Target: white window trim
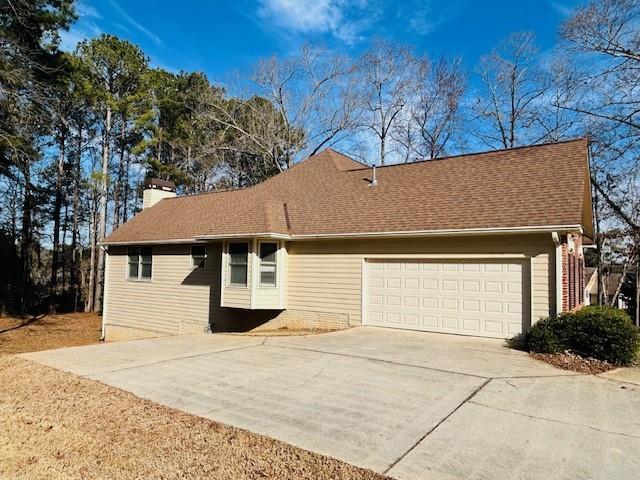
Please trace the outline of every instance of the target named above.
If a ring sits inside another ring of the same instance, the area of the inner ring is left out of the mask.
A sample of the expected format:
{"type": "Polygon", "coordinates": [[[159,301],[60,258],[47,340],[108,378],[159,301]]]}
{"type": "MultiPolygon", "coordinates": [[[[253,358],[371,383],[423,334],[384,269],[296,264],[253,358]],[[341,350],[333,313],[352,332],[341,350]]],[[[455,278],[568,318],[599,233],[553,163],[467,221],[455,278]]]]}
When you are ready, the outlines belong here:
{"type": "Polygon", "coordinates": [[[258,246],[256,254],[257,258],[258,282],[258,288],[273,289],[278,288],[279,283],[278,278],[279,265],[280,261],[279,260],[280,242],[276,241],[266,240],[261,240],[258,242],[258,246]],[[260,256],[261,248],[261,244],[276,244],[275,260],[274,283],[272,284],[263,284],[261,279],[262,267],[262,261],[260,256]]]}
{"type": "Polygon", "coordinates": [[[142,253],[138,254],[138,277],[131,277],[129,274],[129,254],[127,249],[127,257],[125,277],[127,281],[135,282],[150,283],[153,281],[154,270],[153,263],[154,265],[153,254],[153,247],[129,247],[132,248],[137,248],[141,250],[144,248],[149,248],[151,251],[151,276],[147,278],[141,276],[142,268],[142,253]]]}
{"type": "Polygon", "coordinates": [[[192,244],[190,247],[190,268],[193,270],[205,269],[207,265],[208,255],[208,253],[207,246],[202,244],[192,244]],[[196,265],[194,263],[193,252],[193,248],[197,246],[197,247],[202,246],[203,246],[205,250],[204,253],[204,263],[202,266],[196,265]]]}
{"type": "Polygon", "coordinates": [[[225,287],[227,288],[250,289],[250,275],[249,262],[251,259],[251,243],[248,241],[234,241],[236,240],[227,242],[226,246],[226,250],[225,254],[227,259],[226,264],[227,264],[225,269],[226,273],[226,283],[225,287]],[[231,282],[231,266],[230,245],[233,244],[247,244],[247,262],[246,266],[247,270],[247,277],[246,284],[235,284],[231,282]]]}

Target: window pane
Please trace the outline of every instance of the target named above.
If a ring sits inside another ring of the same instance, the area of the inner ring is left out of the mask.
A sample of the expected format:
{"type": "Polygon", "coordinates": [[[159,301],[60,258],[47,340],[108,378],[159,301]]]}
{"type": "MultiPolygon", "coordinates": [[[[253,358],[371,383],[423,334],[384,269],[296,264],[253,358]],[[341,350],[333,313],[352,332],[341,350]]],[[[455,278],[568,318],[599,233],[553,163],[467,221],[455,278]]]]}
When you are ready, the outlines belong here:
{"type": "Polygon", "coordinates": [[[204,268],[205,266],[205,257],[203,256],[192,256],[192,266],[198,268],[204,268]]]}
{"type": "Polygon", "coordinates": [[[244,243],[239,243],[233,244],[233,243],[229,245],[230,264],[235,265],[247,265],[248,248],[248,244],[244,243]]]}
{"type": "Polygon", "coordinates": [[[140,251],[141,255],[146,256],[151,256],[152,254],[152,248],[150,247],[144,247],[146,248],[141,248],[140,251]]]}
{"type": "Polygon", "coordinates": [[[277,243],[260,243],[260,284],[262,285],[275,286],[276,282],[276,261],[277,243]]]}
{"type": "Polygon", "coordinates": [[[206,254],[206,247],[203,245],[195,245],[191,247],[192,267],[200,268],[204,268],[205,264],[206,254]]]}
{"type": "Polygon", "coordinates": [[[260,243],[260,256],[261,262],[268,263],[276,263],[276,258],[277,244],[275,243],[260,243]]]}
{"type": "Polygon", "coordinates": [[[129,278],[136,279],[138,278],[138,264],[137,257],[136,255],[134,262],[133,260],[132,262],[130,257],[129,266],[129,278]]]}
{"type": "Polygon", "coordinates": [[[230,284],[246,286],[247,281],[248,243],[229,243],[230,280],[230,284]]]}
{"type": "Polygon", "coordinates": [[[248,253],[248,244],[246,243],[230,243],[229,246],[229,254],[238,258],[244,256],[244,260],[246,261],[246,257],[248,253]]]}
{"type": "Polygon", "coordinates": [[[149,263],[143,263],[141,266],[141,278],[151,279],[152,265],[149,263]]]}
{"type": "Polygon", "coordinates": [[[230,270],[230,283],[236,285],[243,285],[243,286],[247,284],[247,269],[246,265],[231,265],[230,270]]]}
{"type": "Polygon", "coordinates": [[[261,280],[261,285],[275,285],[276,275],[275,270],[273,271],[267,271],[263,270],[261,271],[261,275],[260,282],[261,280]]]}

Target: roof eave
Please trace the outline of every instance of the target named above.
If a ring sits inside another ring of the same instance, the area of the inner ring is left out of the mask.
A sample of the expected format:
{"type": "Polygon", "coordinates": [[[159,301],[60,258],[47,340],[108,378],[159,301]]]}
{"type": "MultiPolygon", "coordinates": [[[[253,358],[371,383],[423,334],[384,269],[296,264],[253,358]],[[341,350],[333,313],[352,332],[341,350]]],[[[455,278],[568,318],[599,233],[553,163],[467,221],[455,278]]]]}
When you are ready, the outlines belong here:
{"type": "Polygon", "coordinates": [[[184,239],[156,240],[138,240],[115,242],[101,242],[100,245],[109,246],[168,244],[178,244],[204,242],[212,240],[221,240],[258,237],[285,240],[339,239],[360,238],[384,238],[407,237],[427,237],[471,235],[516,234],[527,234],[556,232],[561,233],[583,233],[583,227],[577,224],[572,225],[557,225],[487,228],[405,231],[373,232],[302,234],[286,234],[271,232],[210,235],[202,235],[184,239]]]}
{"type": "Polygon", "coordinates": [[[501,227],[458,229],[436,230],[406,231],[374,232],[343,233],[329,234],[312,234],[292,235],[291,240],[317,239],[328,238],[382,238],[405,237],[430,237],[447,236],[496,234],[548,233],[553,232],[570,233],[577,232],[582,233],[583,229],[581,225],[576,224],[574,225],[556,225],[534,226],[512,227],[501,227]]]}

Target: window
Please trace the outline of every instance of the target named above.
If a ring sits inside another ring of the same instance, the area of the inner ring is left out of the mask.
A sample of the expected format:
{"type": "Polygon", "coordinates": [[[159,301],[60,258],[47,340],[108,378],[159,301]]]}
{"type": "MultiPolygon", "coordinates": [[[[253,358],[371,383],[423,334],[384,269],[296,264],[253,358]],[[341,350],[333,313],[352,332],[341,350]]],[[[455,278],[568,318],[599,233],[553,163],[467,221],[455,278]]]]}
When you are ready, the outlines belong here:
{"type": "Polygon", "coordinates": [[[265,286],[276,286],[276,256],[278,247],[277,243],[260,243],[260,285],[265,286]]]}
{"type": "Polygon", "coordinates": [[[229,284],[235,286],[247,286],[248,247],[248,243],[229,243],[229,284]]]}
{"type": "Polygon", "coordinates": [[[193,245],[191,248],[191,264],[192,268],[204,268],[206,259],[206,245],[193,245]]]}
{"type": "Polygon", "coordinates": [[[139,248],[129,248],[128,253],[128,278],[134,280],[150,280],[152,275],[152,248],[139,248]]]}

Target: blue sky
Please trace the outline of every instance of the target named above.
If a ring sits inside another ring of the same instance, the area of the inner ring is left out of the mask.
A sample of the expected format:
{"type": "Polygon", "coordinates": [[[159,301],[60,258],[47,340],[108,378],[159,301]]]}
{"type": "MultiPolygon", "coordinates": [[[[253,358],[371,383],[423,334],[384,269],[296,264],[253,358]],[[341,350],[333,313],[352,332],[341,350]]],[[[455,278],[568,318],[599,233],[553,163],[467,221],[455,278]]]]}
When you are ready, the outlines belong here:
{"type": "Polygon", "coordinates": [[[481,57],[511,32],[528,30],[536,32],[539,47],[543,52],[551,48],[557,40],[558,26],[581,0],[421,0],[393,1],[371,0],[182,0],[176,3],[165,0],[83,0],[76,6],[80,18],[63,37],[63,48],[72,49],[79,40],[109,32],[138,44],[150,58],[153,65],[173,71],[204,71],[213,82],[223,82],[230,73],[247,70],[260,58],[276,55],[283,56],[294,52],[304,42],[319,43],[346,54],[356,55],[365,49],[373,38],[382,37],[414,46],[418,52],[434,57],[444,54],[461,57],[471,70],[481,57]]]}

